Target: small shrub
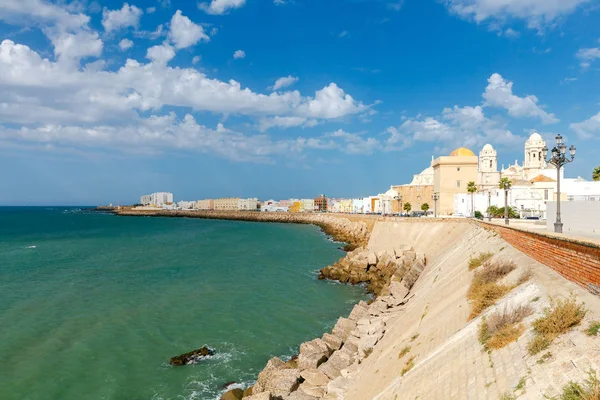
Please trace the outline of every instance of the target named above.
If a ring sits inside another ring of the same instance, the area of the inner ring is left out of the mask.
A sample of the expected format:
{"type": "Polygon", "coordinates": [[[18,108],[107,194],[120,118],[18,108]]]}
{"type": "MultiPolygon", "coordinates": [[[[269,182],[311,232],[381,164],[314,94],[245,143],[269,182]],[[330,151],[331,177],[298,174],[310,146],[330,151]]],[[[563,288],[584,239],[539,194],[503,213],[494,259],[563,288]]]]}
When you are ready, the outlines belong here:
{"type": "Polygon", "coordinates": [[[504,277],[514,270],[516,266],[513,262],[507,261],[499,261],[493,263],[487,262],[480,271],[476,271],[469,289],[467,296],[472,302],[472,308],[469,319],[473,319],[482,313],[485,309],[494,304],[500,298],[514,287],[498,284],[497,281],[504,277]]]}
{"type": "Polygon", "coordinates": [[[410,341],[412,342],[418,338],[419,337],[419,333],[417,333],[412,336],[410,341]]]}
{"type": "Polygon", "coordinates": [[[483,252],[485,253],[480,253],[477,257],[471,258],[468,265],[470,270],[477,268],[483,264],[491,258],[494,254],[490,252],[483,252]]]}
{"type": "Polygon", "coordinates": [[[540,357],[541,358],[537,360],[537,364],[542,364],[544,363],[551,358],[552,358],[552,353],[548,352],[546,353],[540,357]]]}
{"type": "Polygon", "coordinates": [[[528,268],[524,270],[519,277],[518,282],[517,280],[517,285],[520,285],[530,280],[533,276],[533,274],[530,268],[528,268]]]}
{"type": "Polygon", "coordinates": [[[368,358],[372,353],[373,352],[373,348],[369,348],[371,347],[367,348],[363,350],[363,354],[364,358],[368,358]]]}
{"type": "Polygon", "coordinates": [[[546,349],[551,345],[551,341],[548,337],[541,335],[537,335],[532,339],[530,341],[527,346],[529,354],[533,355],[537,354],[546,349]]]}
{"type": "Polygon", "coordinates": [[[471,308],[472,307],[469,319],[473,319],[480,315],[483,311],[494,304],[497,300],[505,295],[512,288],[492,282],[478,286],[469,296],[472,302],[471,308]]]}
{"type": "Polygon", "coordinates": [[[563,387],[563,392],[560,397],[560,400],[600,400],[600,381],[597,377],[595,371],[591,369],[588,373],[588,377],[583,384],[581,384],[574,382],[570,382],[563,387]]]}
{"type": "Polygon", "coordinates": [[[516,341],[524,332],[525,328],[520,322],[532,313],[530,306],[520,306],[511,310],[505,309],[503,311],[494,313],[482,321],[479,332],[479,341],[488,349],[499,349],[504,347],[510,343],[516,341]]]}
{"type": "Polygon", "coordinates": [[[401,351],[399,354],[398,358],[401,358],[410,352],[411,348],[411,346],[405,346],[401,351]]]}
{"type": "Polygon", "coordinates": [[[499,400],[515,400],[517,399],[515,395],[509,391],[508,391],[504,393],[499,397],[499,400]]]}
{"type": "Polygon", "coordinates": [[[405,364],[401,372],[401,376],[403,376],[414,367],[414,362],[415,356],[412,356],[405,364]]]}
{"type": "Polygon", "coordinates": [[[587,330],[585,331],[588,336],[596,336],[600,330],[600,321],[592,321],[589,326],[587,330]]]}
{"type": "Polygon", "coordinates": [[[533,322],[532,325],[536,334],[528,346],[530,354],[536,354],[545,349],[559,336],[567,332],[573,327],[578,325],[583,319],[587,311],[582,303],[578,305],[574,297],[566,299],[560,299],[555,303],[551,299],[551,307],[544,310],[544,315],[533,322]]]}
{"type": "Polygon", "coordinates": [[[517,385],[514,390],[516,391],[524,389],[526,385],[526,379],[525,377],[521,377],[517,385]]]}

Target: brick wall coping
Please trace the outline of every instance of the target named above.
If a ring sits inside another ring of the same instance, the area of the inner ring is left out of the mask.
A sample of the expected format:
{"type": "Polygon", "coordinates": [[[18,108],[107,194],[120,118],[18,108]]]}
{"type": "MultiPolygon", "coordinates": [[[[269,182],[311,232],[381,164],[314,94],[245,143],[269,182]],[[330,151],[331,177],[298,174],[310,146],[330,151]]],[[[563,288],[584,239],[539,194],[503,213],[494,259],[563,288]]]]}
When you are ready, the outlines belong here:
{"type": "Polygon", "coordinates": [[[596,250],[600,250],[600,244],[593,241],[581,238],[577,238],[569,237],[551,232],[542,232],[509,225],[498,224],[479,220],[474,221],[481,226],[486,226],[498,228],[502,228],[511,229],[517,231],[550,239],[559,240],[575,244],[584,246],[589,247],[596,250]]]}

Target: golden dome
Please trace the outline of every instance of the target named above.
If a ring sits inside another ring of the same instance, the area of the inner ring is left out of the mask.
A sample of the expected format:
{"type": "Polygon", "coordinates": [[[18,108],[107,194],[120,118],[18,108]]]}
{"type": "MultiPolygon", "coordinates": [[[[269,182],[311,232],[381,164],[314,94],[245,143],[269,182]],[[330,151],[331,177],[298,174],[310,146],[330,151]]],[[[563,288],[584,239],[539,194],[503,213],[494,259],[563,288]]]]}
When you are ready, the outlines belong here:
{"type": "Polygon", "coordinates": [[[476,156],[471,150],[463,147],[462,147],[453,151],[450,155],[451,156],[476,156]]]}

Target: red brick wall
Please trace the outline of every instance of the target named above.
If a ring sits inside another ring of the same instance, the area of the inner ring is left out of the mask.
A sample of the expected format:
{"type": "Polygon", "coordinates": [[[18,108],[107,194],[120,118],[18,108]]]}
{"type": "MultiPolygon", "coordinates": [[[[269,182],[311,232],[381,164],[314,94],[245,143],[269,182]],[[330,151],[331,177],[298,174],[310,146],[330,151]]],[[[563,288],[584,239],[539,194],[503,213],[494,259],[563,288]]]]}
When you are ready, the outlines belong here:
{"type": "Polygon", "coordinates": [[[600,246],[591,243],[565,238],[558,238],[552,236],[514,228],[479,222],[482,227],[498,232],[505,241],[537,261],[551,268],[564,277],[578,284],[593,294],[600,295],[600,246]]]}

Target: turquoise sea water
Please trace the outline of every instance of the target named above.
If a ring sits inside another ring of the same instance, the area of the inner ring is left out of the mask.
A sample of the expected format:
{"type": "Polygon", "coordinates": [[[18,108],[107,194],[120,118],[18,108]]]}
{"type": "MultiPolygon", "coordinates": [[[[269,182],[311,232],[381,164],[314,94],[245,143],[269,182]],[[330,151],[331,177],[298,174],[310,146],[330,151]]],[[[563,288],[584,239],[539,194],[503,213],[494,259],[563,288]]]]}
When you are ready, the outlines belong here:
{"type": "Polygon", "coordinates": [[[300,343],[320,335],[357,301],[365,297],[363,288],[318,281],[316,271],[340,257],[339,244],[328,241],[318,228],[311,226],[168,218],[119,217],[107,214],[85,213],[63,208],[0,208],[0,400],[153,399],[217,399],[224,383],[231,381],[249,385],[271,356],[293,355],[300,343]],[[195,366],[172,367],[167,364],[170,357],[203,346],[214,347],[218,355],[195,366]]]}

